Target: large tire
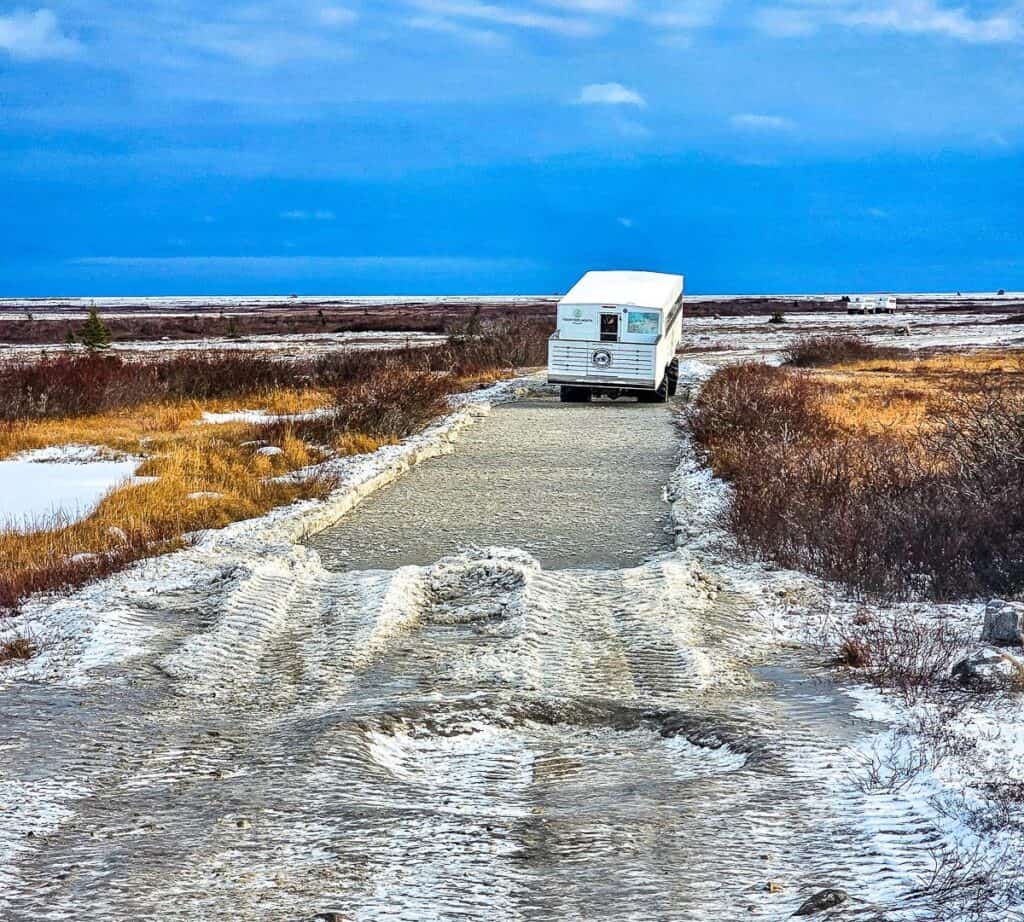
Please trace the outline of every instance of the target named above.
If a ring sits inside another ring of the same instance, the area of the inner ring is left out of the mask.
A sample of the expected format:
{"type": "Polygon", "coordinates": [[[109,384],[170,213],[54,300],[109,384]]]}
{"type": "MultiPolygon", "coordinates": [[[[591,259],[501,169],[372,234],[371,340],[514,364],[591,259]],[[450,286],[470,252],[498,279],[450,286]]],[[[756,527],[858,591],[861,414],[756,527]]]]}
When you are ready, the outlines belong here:
{"type": "Polygon", "coordinates": [[[585,387],[562,385],[560,388],[560,401],[564,403],[590,402],[591,396],[591,392],[589,388],[585,387]]]}
{"type": "Polygon", "coordinates": [[[659,388],[655,390],[640,391],[638,394],[638,402],[645,403],[662,403],[666,402],[668,395],[668,378],[666,374],[659,388]]]}
{"type": "Polygon", "coordinates": [[[668,383],[668,396],[672,397],[676,396],[678,388],[679,370],[679,363],[678,358],[674,358],[669,364],[666,371],[666,379],[668,383]]]}

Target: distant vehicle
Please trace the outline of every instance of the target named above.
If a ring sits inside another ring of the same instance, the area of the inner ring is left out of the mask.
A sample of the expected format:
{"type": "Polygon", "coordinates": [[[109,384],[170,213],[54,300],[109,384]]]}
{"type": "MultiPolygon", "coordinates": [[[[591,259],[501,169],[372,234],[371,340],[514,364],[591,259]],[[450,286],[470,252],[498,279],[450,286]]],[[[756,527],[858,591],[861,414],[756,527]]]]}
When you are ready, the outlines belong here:
{"type": "Polygon", "coordinates": [[[855,295],[850,298],[847,310],[848,314],[866,314],[887,313],[892,314],[897,312],[897,301],[894,296],[882,295],[855,295]]]}
{"type": "Polygon", "coordinates": [[[556,330],[549,340],[548,383],[559,384],[562,402],[588,402],[592,396],[636,396],[641,402],[663,402],[677,391],[678,361],[675,354],[681,337],[684,276],[640,271],[590,271],[558,302],[556,330]]]}

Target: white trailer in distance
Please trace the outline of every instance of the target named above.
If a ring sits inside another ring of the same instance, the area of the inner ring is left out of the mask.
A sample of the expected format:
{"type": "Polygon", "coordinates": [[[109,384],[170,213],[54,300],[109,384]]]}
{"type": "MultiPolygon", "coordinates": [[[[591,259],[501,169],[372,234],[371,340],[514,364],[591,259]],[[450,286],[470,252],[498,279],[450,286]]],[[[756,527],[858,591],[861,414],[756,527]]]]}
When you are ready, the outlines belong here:
{"type": "Polygon", "coordinates": [[[895,296],[883,295],[856,295],[850,298],[847,313],[856,314],[897,313],[897,302],[895,296]]]}
{"type": "Polygon", "coordinates": [[[641,402],[663,402],[677,391],[678,369],[676,351],[681,338],[684,276],[640,271],[588,271],[557,305],[557,327],[549,341],[548,383],[559,384],[562,402],[587,402],[594,396],[636,396],[641,402]]]}

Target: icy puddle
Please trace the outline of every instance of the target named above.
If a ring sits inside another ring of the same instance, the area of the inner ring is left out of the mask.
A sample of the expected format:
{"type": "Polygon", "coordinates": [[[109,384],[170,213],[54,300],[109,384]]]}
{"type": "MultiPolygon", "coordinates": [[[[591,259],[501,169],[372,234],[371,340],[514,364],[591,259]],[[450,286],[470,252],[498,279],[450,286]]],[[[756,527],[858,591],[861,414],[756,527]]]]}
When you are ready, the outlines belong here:
{"type": "Polygon", "coordinates": [[[131,476],[140,464],[138,459],[116,460],[103,459],[92,446],[67,446],[59,448],[27,452],[0,462],[0,525],[27,531],[39,526],[47,527],[56,516],[63,522],[75,521],[88,515],[107,492],[131,476]]]}
{"type": "Polygon", "coordinates": [[[546,569],[629,566],[671,546],[664,488],[676,463],[677,444],[669,408],[623,400],[586,405],[560,404],[556,397],[543,396],[496,408],[492,416],[466,432],[456,453],[441,463],[422,464],[370,502],[359,506],[337,526],[310,540],[327,567],[361,569],[429,564],[468,546],[520,547],[535,556],[546,569]]]}

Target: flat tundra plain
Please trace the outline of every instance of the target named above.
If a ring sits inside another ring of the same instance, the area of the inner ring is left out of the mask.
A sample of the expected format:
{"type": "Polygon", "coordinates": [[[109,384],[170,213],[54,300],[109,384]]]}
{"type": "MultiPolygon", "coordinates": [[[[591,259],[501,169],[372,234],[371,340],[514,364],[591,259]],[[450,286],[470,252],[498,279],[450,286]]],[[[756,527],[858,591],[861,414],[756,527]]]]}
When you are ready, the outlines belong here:
{"type": "MultiPolygon", "coordinates": [[[[924,880],[947,845],[949,830],[916,790],[870,791],[857,774],[889,732],[890,707],[874,691],[838,683],[818,647],[798,640],[791,613],[819,606],[827,588],[806,577],[740,559],[720,522],[728,491],[701,467],[673,422],[673,407],[627,402],[561,405],[539,375],[480,393],[427,433],[361,464],[333,498],[228,527],[182,552],[142,564],[66,599],[29,604],[23,619],[47,644],[35,660],[4,671],[0,688],[0,914],[4,919],[351,920],[787,919],[810,897],[830,887],[848,895],[820,919],[936,919],[924,880]]],[[[687,330],[681,392],[693,392],[716,364],[777,351],[790,333],[766,333],[761,317],[696,323],[687,330]]],[[[1012,341],[1021,328],[974,319],[979,342],[1012,341]]],[[[945,320],[943,334],[962,344],[967,328],[945,320]]]]}

